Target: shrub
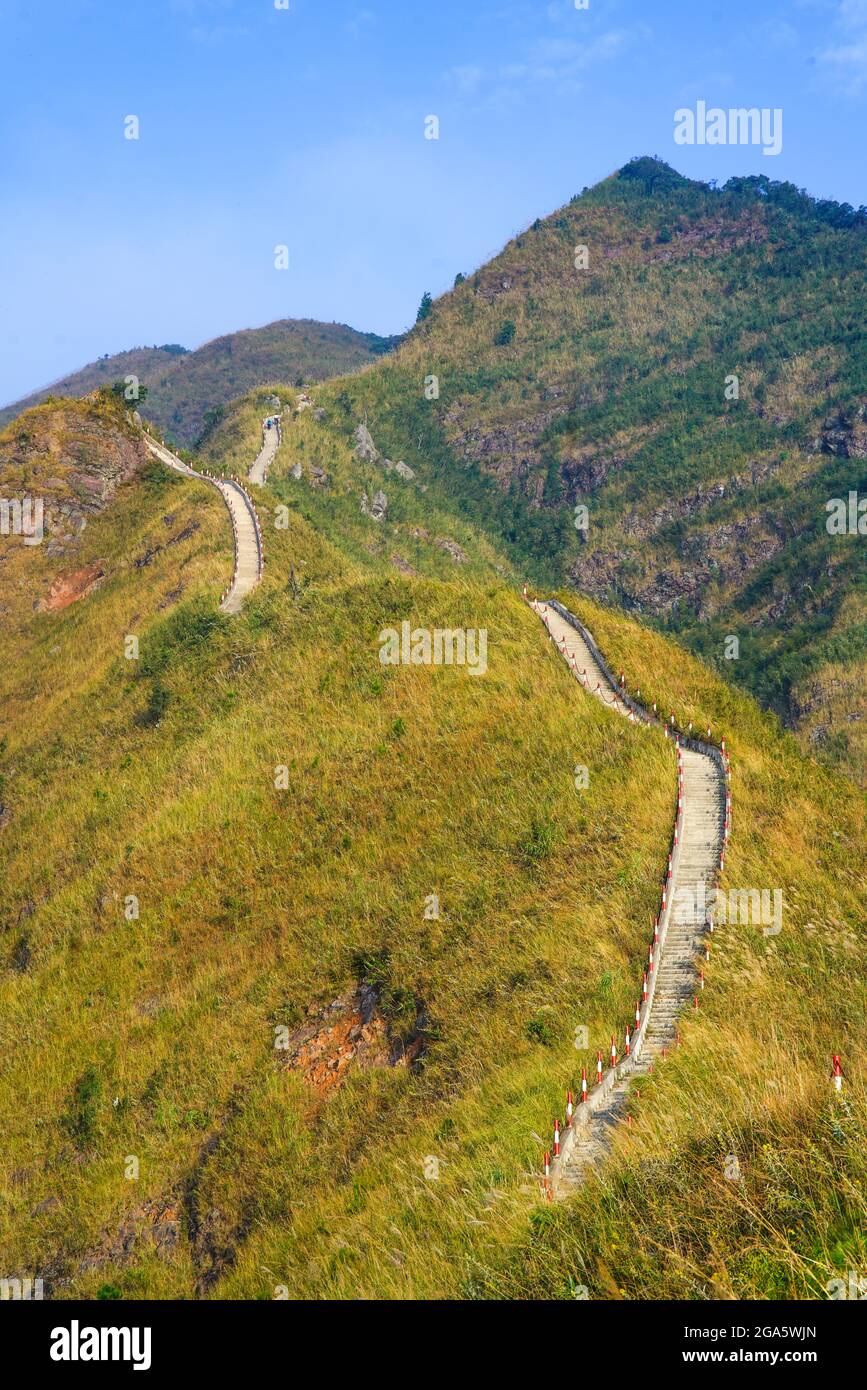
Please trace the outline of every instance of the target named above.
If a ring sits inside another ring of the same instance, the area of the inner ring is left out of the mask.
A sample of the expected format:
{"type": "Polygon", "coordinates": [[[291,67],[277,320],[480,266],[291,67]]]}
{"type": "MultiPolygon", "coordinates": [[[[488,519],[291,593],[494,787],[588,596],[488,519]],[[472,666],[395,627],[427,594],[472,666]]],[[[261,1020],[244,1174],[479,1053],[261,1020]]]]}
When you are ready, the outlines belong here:
{"type": "Polygon", "coordinates": [[[227,619],[203,600],[183,605],[148,633],[139,664],[139,675],[156,677],[170,667],[180,655],[198,652],[208,644],[213,635],[225,627],[227,619]]]}
{"type": "Polygon", "coordinates": [[[552,853],[556,837],[554,822],[548,816],[540,817],[534,816],[531,821],[529,832],[523,846],[524,854],[533,861],[540,861],[549,857],[552,853]]]}
{"type": "Polygon", "coordinates": [[[92,1143],[96,1134],[98,1109],[103,1093],[103,1085],[96,1068],[89,1065],[75,1084],[69,1106],[63,1118],[64,1126],[75,1142],[82,1146],[92,1143]]]}
{"type": "Polygon", "coordinates": [[[555,1040],[550,1024],[542,1015],[537,1015],[527,1021],[524,1029],[525,1035],[529,1041],[538,1043],[547,1047],[552,1046],[555,1040]]]}
{"type": "Polygon", "coordinates": [[[154,727],[160,722],[168,706],[170,698],[169,693],[162,685],[159,679],[155,679],[147,706],[136,715],[134,722],[140,727],[154,727]]]}

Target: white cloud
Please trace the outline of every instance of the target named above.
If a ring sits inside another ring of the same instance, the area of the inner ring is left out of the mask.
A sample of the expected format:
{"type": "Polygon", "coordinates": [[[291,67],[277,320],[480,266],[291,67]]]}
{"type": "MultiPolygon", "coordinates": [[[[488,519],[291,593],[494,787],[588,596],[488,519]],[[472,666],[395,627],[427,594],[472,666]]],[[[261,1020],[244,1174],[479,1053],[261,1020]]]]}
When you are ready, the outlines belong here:
{"type": "Polygon", "coordinates": [[[761,41],[774,48],[781,49],[790,48],[796,45],[799,37],[796,28],[785,20],[779,19],[768,19],[761,24],[758,31],[761,41]]]}
{"type": "Polygon", "coordinates": [[[475,94],[484,90],[495,100],[520,95],[521,90],[542,85],[573,91],[579,84],[580,76],[599,64],[615,59],[630,45],[649,36],[650,32],[646,26],[638,25],[628,29],[611,29],[592,38],[562,37],[538,38],[531,43],[521,61],[503,63],[496,67],[468,64],[451,68],[445,75],[449,84],[465,94],[475,94]]]}
{"type": "Polygon", "coordinates": [[[818,54],[817,61],[827,77],[848,95],[855,97],[860,96],[867,86],[867,0],[839,0],[836,11],[835,26],[838,36],[818,54]]]}
{"type": "Polygon", "coordinates": [[[480,66],[472,64],[453,66],[446,74],[446,81],[463,93],[472,93],[476,91],[485,76],[484,71],[480,66]]]}
{"type": "Polygon", "coordinates": [[[359,35],[367,29],[375,22],[376,18],[375,14],[370,9],[364,8],[358,8],[345,24],[346,31],[353,35],[359,35]]]}

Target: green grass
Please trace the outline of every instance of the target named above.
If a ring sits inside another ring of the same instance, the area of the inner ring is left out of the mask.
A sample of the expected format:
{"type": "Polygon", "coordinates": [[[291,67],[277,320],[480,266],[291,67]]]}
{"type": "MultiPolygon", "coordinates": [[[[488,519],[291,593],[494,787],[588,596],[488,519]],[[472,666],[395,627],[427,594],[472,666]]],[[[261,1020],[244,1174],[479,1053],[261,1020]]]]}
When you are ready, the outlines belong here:
{"type": "Polygon", "coordinates": [[[863,320],[866,217],[844,206],[812,200],[787,183],[735,178],[722,190],[684,179],[656,161],[639,160],[513,238],[502,252],[438,300],[396,353],[354,375],[322,386],[327,428],[342,445],[363,417],[384,453],[408,460],[435,499],[484,531],[517,571],[545,584],[565,584],[652,620],[803,732],[802,746],[863,781],[867,770],[858,714],[864,698],[865,634],[850,618],[851,600],[867,590],[866,552],[856,538],[830,538],[825,529],[827,498],[867,489],[864,473],[864,410],[867,399],[863,320]],[[815,739],[803,705],[808,689],[833,706],[832,726],[815,739]],[[842,422],[855,433],[846,458],[828,433],[842,422]],[[736,663],[723,659],[724,638],[740,633],[744,649],[736,663]],[[584,544],[572,522],[576,503],[590,507],[584,544]],[[841,643],[848,652],[846,681],[834,670],[841,643]],[[589,268],[575,270],[577,245],[589,247],[589,268]],[[726,399],[726,378],[739,381],[739,399],[726,399]],[[436,376],[439,395],[429,400],[425,383],[436,376]]]}
{"type": "MultiPolygon", "coordinates": [[[[863,1012],[863,805],[845,785],[805,761],[768,715],[664,640],[608,610],[578,605],[611,661],[651,698],[727,733],[734,763],[735,831],[727,873],[732,883],[785,886],[785,932],[773,943],[748,928],[718,934],[700,1014],[683,1023],[684,1048],[643,1088],[637,1124],[617,1137],[611,1170],[620,1204],[588,1190],[554,1213],[538,1206],[539,1141],[598,1045],[631,1014],[670,833],[672,750],[660,738],[617,719],[577,689],[534,616],[485,559],[496,553],[466,525],[468,565],[407,578],[363,545],[377,525],[353,510],[363,469],[303,418],[261,499],[267,520],[301,442],[332,470],[334,491],[318,497],[306,477],[286,530],[266,529],[267,577],[236,620],[220,616],[215,603],[231,560],[227,518],[211,489],[147,472],[83,533],[79,554],[108,560],[106,584],[61,614],[24,613],[10,631],[17,659],[3,668],[5,826],[0,1032],[4,1268],[43,1272],[55,1294],[157,1298],[320,1297],[569,1297],[576,1281],[599,1295],[706,1297],[711,1278],[754,1298],[815,1291],[841,1261],[856,1257],[863,1213],[854,1166],[864,1109],[856,1042],[863,1012]],[[273,1034],[363,980],[374,982],[396,1037],[420,1020],[426,1044],[419,1067],[357,1072],[325,1102],[281,1060],[273,1034]],[[380,665],[379,632],[405,618],[432,627],[486,627],[489,672],[380,665]],[[712,1199],[721,1152],[741,1154],[749,1189],[725,1187],[718,1230],[697,1215],[712,1199]],[[176,527],[194,516],[200,529],[138,569],[130,561],[160,534],[169,496],[176,527]],[[804,1115],[812,1115],[828,1199],[805,1180],[804,1115]],[[828,1109],[830,1051],[844,1053],[849,1111],[828,1109]],[[769,1144],[800,1204],[794,1221],[769,1176],[769,1144]],[[122,637],[136,631],[139,661],[123,659],[122,637]],[[590,788],[575,792],[574,765],[590,768],[590,788]],[[575,1050],[577,1025],[590,1028],[590,1053],[575,1050]],[[839,1121],[841,1158],[822,1137],[839,1121]],[[159,1230],[177,1222],[178,1241],[160,1244],[159,1230]],[[423,911],[431,892],[442,906],[433,921],[423,911]],[[755,1252],[758,1220],[774,1235],[755,1252]],[[275,768],[286,766],[289,788],[275,789],[275,768]],[[658,1195],[647,1201],[647,1171],[657,1174],[658,1195]]],[[[452,521],[429,494],[411,492],[413,515],[434,535],[452,521]]]]}

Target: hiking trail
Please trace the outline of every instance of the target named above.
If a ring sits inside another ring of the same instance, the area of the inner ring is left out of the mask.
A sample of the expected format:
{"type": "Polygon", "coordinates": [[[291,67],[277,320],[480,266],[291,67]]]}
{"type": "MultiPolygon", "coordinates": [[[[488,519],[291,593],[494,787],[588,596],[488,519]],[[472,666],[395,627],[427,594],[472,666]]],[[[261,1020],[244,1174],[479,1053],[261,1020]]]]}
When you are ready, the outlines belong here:
{"type": "Polygon", "coordinates": [[[263,434],[263,442],[259,453],[249,470],[248,477],[249,481],[259,486],[264,485],[267,479],[267,473],[282,441],[282,427],[280,415],[272,415],[266,418],[275,421],[269,429],[264,422],[262,426],[263,434]]]}
{"type": "Polygon", "coordinates": [[[264,559],[260,526],[252,501],[242,486],[234,480],[201,473],[187,465],[166,447],[145,435],[145,439],[150,452],[166,465],[185,475],[211,484],[219,490],[229,511],[233,526],[234,562],[233,578],[230,586],[224,593],[220,606],[226,614],[235,614],[240,612],[244,600],[261,580],[264,567],[264,559]]]}
{"type": "MultiPolygon", "coordinates": [[[[632,1079],[648,1074],[658,1057],[678,1042],[678,1017],[699,988],[699,956],[703,956],[709,928],[703,904],[712,901],[727,836],[730,801],[727,791],[727,756],[710,743],[680,735],[677,739],[679,772],[679,808],[675,824],[670,873],[665,886],[652,967],[648,975],[647,999],[641,1004],[639,1022],[631,1038],[630,1055],[608,1069],[598,1085],[588,1078],[588,1100],[575,1106],[571,1124],[563,1128],[559,1153],[550,1164],[550,1196],[563,1197],[605,1156],[612,1130],[622,1116],[632,1079]]],[[[608,707],[646,729],[665,729],[664,722],[633,700],[615,681],[590,634],[571,613],[552,601],[533,605],[580,684],[608,707]]],[[[625,1041],[622,1036],[615,1039],[618,1055],[625,1041]]]]}

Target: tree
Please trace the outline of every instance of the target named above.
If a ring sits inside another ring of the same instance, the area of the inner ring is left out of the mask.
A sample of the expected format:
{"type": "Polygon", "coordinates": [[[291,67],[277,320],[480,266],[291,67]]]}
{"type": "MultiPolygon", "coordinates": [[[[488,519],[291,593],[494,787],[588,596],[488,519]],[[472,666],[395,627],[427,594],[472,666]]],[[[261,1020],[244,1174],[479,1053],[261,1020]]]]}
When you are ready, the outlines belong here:
{"type": "Polygon", "coordinates": [[[504,346],[508,345],[514,340],[516,331],[515,323],[511,320],[505,320],[493,339],[496,346],[504,346]]]}
{"type": "Polygon", "coordinates": [[[124,380],[113,383],[111,393],[122,401],[130,408],[135,409],[142,405],[149,395],[148,387],[142,383],[133,384],[124,380]]]}
{"type": "Polygon", "coordinates": [[[417,315],[416,322],[420,322],[428,318],[432,312],[433,300],[430,292],[425,291],[422,297],[417,315]]]}

